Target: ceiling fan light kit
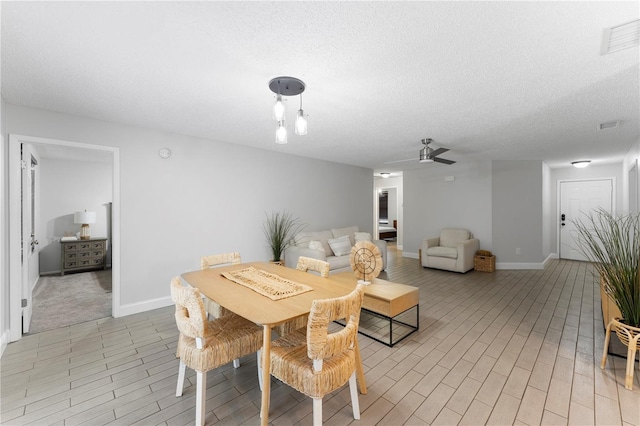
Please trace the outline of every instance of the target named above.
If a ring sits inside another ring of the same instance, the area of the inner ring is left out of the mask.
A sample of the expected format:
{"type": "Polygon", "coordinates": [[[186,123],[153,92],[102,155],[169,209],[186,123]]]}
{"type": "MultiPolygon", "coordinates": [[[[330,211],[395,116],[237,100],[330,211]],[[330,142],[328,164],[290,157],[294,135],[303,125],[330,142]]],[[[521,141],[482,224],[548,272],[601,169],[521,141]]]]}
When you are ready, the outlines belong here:
{"type": "Polygon", "coordinates": [[[436,162],[444,164],[450,165],[455,163],[455,161],[445,159],[437,157],[439,155],[443,153],[448,151],[450,149],[443,148],[433,149],[429,147],[429,144],[433,142],[433,139],[427,138],[421,140],[424,147],[420,149],[419,154],[419,163],[427,163],[436,162]]]}
{"type": "Polygon", "coordinates": [[[306,88],[305,83],[301,80],[293,77],[283,76],[270,79],[269,86],[270,90],[277,95],[275,104],[273,108],[273,119],[277,122],[276,133],[276,144],[287,144],[287,131],[285,123],[285,114],[286,110],[282,101],[282,96],[295,96],[300,95],[300,109],[297,111],[295,125],[295,133],[298,135],[307,135],[307,123],[302,106],[302,94],[306,88]]]}

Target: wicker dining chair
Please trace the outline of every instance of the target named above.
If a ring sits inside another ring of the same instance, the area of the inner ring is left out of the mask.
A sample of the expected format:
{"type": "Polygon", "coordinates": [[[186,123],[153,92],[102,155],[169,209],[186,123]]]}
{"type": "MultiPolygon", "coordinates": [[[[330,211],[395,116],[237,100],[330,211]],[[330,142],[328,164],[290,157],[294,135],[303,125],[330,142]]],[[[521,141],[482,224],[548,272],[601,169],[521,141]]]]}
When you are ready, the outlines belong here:
{"type": "MultiPolygon", "coordinates": [[[[322,278],[326,278],[329,276],[330,264],[324,261],[307,257],[299,256],[296,269],[304,272],[313,271],[318,272],[322,278]]],[[[274,327],[279,336],[283,336],[301,328],[306,328],[307,325],[308,315],[305,315],[274,327]]]]}
{"type": "MultiPolygon", "coordinates": [[[[229,252],[231,253],[226,253],[201,257],[200,261],[201,271],[216,266],[228,264],[241,264],[241,257],[239,252],[229,252]]],[[[210,317],[217,318],[232,312],[224,308],[214,301],[205,296],[204,299],[205,308],[210,317]]]]}
{"type": "Polygon", "coordinates": [[[343,297],[313,301],[306,330],[298,330],[273,341],[270,354],[271,370],[272,375],[300,392],[313,398],[313,425],[322,425],[322,399],[325,395],[338,389],[348,382],[350,389],[354,419],[360,419],[358,395],[356,385],[356,340],[361,307],[364,295],[364,284],[358,284],[354,291],[343,297]],[[344,319],[346,323],[345,327],[333,333],[329,333],[329,325],[337,319],[344,319]],[[306,339],[301,340],[300,332],[306,334],[306,339]]]}
{"type": "Polygon", "coordinates": [[[601,362],[601,369],[604,369],[607,361],[611,332],[613,331],[627,348],[626,372],[625,377],[625,388],[629,390],[633,390],[633,385],[634,367],[636,360],[636,352],[640,350],[640,328],[630,326],[620,322],[618,318],[613,318],[606,327],[605,340],[601,362]]]}
{"type": "Polygon", "coordinates": [[[195,288],[182,285],[179,277],[175,277],[171,282],[171,295],[176,307],[175,315],[177,327],[180,333],[177,345],[176,356],[180,358],[176,396],[181,396],[183,392],[185,371],[187,367],[194,369],[197,377],[196,390],[196,415],[195,424],[199,426],[204,425],[206,397],[206,372],[256,351],[259,360],[263,341],[263,332],[261,327],[237,315],[227,315],[208,321],[200,292],[195,288]]]}

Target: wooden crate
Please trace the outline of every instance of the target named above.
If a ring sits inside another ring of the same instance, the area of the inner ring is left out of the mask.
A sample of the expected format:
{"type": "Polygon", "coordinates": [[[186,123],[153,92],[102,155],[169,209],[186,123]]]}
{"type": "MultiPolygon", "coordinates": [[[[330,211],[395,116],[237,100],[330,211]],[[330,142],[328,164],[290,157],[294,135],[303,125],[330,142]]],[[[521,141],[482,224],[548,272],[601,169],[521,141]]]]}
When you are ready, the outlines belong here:
{"type": "Polygon", "coordinates": [[[474,270],[484,272],[495,272],[495,263],[496,257],[495,255],[489,256],[482,256],[476,255],[474,259],[474,270]]]}

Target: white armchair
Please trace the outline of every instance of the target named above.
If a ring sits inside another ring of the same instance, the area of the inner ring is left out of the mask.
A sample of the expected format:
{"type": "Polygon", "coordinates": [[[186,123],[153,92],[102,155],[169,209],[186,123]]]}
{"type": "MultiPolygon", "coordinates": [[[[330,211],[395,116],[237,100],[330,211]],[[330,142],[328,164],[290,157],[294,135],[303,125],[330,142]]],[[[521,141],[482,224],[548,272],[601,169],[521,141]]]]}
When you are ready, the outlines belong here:
{"type": "Polygon", "coordinates": [[[425,238],[422,243],[421,253],[422,263],[423,267],[435,268],[464,273],[474,268],[474,257],[476,252],[479,248],[479,240],[473,237],[472,233],[464,229],[446,228],[441,230],[440,237],[425,238]]]}

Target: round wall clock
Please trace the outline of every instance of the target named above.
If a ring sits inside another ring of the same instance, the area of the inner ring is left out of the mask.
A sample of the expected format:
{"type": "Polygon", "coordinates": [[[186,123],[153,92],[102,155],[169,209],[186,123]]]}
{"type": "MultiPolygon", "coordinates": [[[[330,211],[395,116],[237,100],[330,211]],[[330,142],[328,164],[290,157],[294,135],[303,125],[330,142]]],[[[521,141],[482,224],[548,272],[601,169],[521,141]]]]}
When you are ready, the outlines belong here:
{"type": "Polygon", "coordinates": [[[350,257],[350,263],[359,281],[358,282],[367,285],[371,283],[371,279],[378,276],[382,269],[382,259],[380,251],[376,245],[369,241],[359,241],[352,247],[350,257]]]}

